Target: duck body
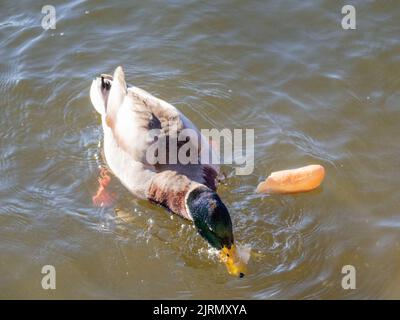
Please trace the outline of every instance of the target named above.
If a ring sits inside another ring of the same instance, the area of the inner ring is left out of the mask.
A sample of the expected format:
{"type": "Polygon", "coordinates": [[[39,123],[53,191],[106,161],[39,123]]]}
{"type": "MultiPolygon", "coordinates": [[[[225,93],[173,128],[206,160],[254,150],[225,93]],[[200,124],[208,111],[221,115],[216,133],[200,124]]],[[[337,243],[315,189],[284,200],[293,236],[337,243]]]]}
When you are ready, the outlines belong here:
{"type": "Polygon", "coordinates": [[[93,106],[101,116],[104,135],[104,153],[107,164],[113,173],[134,196],[156,203],[181,216],[192,221],[200,235],[212,246],[227,253],[228,258],[230,250],[234,250],[234,242],[231,219],[228,210],[215,191],[219,167],[211,162],[213,150],[205,138],[191,121],[172,105],[137,87],[126,85],[123,69],[119,66],[115,71],[113,76],[103,75],[93,80],[90,91],[90,96],[93,106]],[[178,157],[181,150],[189,146],[190,153],[195,153],[201,161],[194,163],[183,161],[178,157]],[[190,140],[180,141],[178,136],[189,129],[191,133],[190,140]],[[157,158],[165,161],[154,161],[149,150],[156,150],[157,158]],[[172,141],[177,141],[176,148],[172,148],[168,143],[172,141]],[[202,158],[201,154],[210,156],[202,158]]]}
{"type": "Polygon", "coordinates": [[[122,68],[117,68],[113,77],[106,75],[93,81],[91,89],[91,96],[92,102],[101,115],[104,135],[104,153],[107,164],[114,174],[128,190],[138,198],[147,199],[163,206],[186,219],[193,220],[185,205],[185,198],[190,190],[197,188],[209,188],[215,191],[218,172],[218,166],[209,163],[189,164],[181,164],[178,159],[177,163],[151,164],[146,160],[146,153],[150,146],[155,143],[154,138],[149,135],[151,130],[160,130],[159,136],[177,136],[183,129],[189,129],[196,133],[201,141],[201,148],[207,148],[207,152],[213,152],[207,141],[201,134],[194,124],[172,105],[139,88],[132,86],[126,86],[122,68]]]}

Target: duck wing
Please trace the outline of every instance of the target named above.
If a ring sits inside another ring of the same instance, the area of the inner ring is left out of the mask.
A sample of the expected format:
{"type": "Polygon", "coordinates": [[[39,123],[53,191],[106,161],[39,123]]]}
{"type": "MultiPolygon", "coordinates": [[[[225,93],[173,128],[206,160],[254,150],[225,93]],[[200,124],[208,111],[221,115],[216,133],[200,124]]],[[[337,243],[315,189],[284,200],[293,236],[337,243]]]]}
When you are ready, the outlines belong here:
{"type": "Polygon", "coordinates": [[[183,115],[180,111],[170,104],[137,87],[131,86],[127,87],[122,69],[116,69],[109,97],[109,105],[107,111],[107,123],[111,128],[117,144],[136,162],[142,163],[145,168],[156,173],[154,180],[165,186],[165,178],[176,174],[185,176],[190,181],[194,181],[205,185],[215,190],[218,171],[218,166],[211,164],[212,149],[207,140],[190,120],[183,115]],[[193,156],[182,160],[180,156],[183,152],[187,152],[193,156]],[[201,158],[202,152],[210,156],[201,158]],[[196,161],[187,163],[189,158],[196,161]],[[182,135],[187,138],[181,142],[182,135]]]}

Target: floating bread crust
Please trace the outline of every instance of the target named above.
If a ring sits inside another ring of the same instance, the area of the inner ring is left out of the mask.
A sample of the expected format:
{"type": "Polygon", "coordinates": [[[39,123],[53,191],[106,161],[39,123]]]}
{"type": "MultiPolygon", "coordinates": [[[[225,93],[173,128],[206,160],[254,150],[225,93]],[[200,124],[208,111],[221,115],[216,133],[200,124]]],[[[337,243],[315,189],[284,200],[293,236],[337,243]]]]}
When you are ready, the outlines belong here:
{"type": "Polygon", "coordinates": [[[319,187],[323,180],[325,175],[325,170],[323,166],[319,165],[310,165],[296,169],[277,171],[272,173],[265,181],[260,183],[257,188],[256,192],[273,193],[293,193],[310,191],[319,187]]]}

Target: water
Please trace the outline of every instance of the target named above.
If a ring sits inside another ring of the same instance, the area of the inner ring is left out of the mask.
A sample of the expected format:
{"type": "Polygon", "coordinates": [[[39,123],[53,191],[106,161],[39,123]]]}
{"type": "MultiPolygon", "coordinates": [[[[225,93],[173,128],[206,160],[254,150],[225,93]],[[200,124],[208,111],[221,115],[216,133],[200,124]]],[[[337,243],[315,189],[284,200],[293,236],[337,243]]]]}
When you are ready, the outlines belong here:
{"type": "Polygon", "coordinates": [[[353,1],[357,14],[357,30],[343,30],[340,26],[342,1],[220,1],[216,4],[199,1],[152,1],[134,3],[118,1],[51,1],[57,11],[56,30],[41,29],[41,1],[2,1],[0,13],[0,151],[0,298],[225,298],[229,299],[400,298],[400,202],[399,198],[400,176],[400,90],[399,1],[353,1]],[[122,64],[130,82],[177,106],[200,128],[255,128],[255,170],[250,176],[235,176],[233,166],[226,165],[222,168],[228,177],[218,190],[231,212],[237,241],[253,248],[249,274],[243,279],[232,278],[188,223],[146,202],[136,200],[113,178],[112,187],[120,196],[112,208],[96,208],[90,199],[96,191],[99,166],[103,165],[100,120],[89,101],[89,89],[93,76],[110,71],[122,64]],[[325,166],[328,174],[322,188],[307,194],[266,196],[255,194],[255,186],[272,171],[300,166],[317,162],[325,166]],[[41,289],[41,267],[48,264],[55,265],[57,273],[57,290],[41,289]],[[343,290],[341,269],[347,263],[357,268],[356,290],[343,290]]]}

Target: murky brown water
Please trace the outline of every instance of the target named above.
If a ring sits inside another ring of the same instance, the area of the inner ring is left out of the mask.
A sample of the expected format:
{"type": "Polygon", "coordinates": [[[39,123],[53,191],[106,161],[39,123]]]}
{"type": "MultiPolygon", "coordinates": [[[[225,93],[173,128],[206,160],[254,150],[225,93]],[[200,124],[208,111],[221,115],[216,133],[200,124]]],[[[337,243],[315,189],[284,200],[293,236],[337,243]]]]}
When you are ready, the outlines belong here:
{"type": "Polygon", "coordinates": [[[400,3],[396,1],[352,1],[357,11],[357,30],[345,31],[340,26],[342,3],[335,1],[220,1],[216,5],[208,1],[139,1],[135,4],[100,1],[50,1],[57,9],[57,29],[45,31],[41,28],[42,3],[27,1],[2,1],[0,8],[0,151],[0,298],[249,298],[253,299],[312,298],[400,298],[400,126],[400,3]],[[229,176],[219,190],[232,215],[236,237],[242,244],[251,245],[256,255],[251,258],[249,274],[243,280],[230,277],[221,263],[208,253],[208,247],[186,222],[148,203],[135,200],[114,178],[113,187],[120,195],[114,208],[100,209],[93,206],[91,198],[97,187],[98,167],[102,165],[100,120],[89,101],[89,88],[93,77],[103,72],[110,72],[119,64],[125,66],[128,81],[176,105],[201,128],[254,128],[256,133],[255,170],[251,176],[235,176],[232,166],[223,166],[229,176]],[[256,185],[271,171],[310,164],[319,163],[327,167],[327,176],[322,189],[306,194],[283,196],[262,196],[254,193],[256,185]],[[41,267],[47,264],[55,265],[57,273],[57,290],[48,292],[41,288],[41,267]],[[357,270],[356,290],[343,290],[341,268],[349,263],[357,270]],[[116,218],[115,211],[123,212],[129,221],[116,218]]]}

